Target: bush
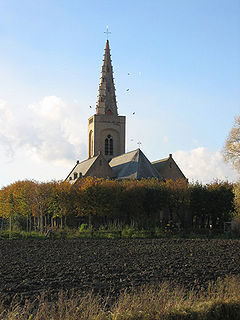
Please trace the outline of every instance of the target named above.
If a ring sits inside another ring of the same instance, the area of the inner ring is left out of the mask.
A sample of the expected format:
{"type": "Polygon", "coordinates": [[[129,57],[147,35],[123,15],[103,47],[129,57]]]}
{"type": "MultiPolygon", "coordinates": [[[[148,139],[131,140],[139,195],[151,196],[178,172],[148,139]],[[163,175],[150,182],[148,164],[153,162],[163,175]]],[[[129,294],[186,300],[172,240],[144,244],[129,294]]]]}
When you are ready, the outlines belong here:
{"type": "Polygon", "coordinates": [[[88,225],[83,223],[83,224],[80,225],[79,230],[80,233],[86,231],[88,229],[88,225]]]}
{"type": "Polygon", "coordinates": [[[126,226],[122,231],[122,237],[125,238],[132,238],[133,233],[134,235],[135,229],[133,226],[130,226],[126,225],[126,226]]]}

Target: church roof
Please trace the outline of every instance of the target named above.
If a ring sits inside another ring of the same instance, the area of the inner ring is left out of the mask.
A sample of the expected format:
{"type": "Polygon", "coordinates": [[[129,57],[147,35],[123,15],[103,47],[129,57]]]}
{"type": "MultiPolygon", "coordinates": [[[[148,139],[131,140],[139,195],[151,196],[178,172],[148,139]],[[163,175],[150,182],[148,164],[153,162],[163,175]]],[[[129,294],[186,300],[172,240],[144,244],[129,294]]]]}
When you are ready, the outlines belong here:
{"type": "Polygon", "coordinates": [[[152,166],[157,170],[160,175],[165,176],[163,177],[167,180],[169,179],[173,180],[182,179],[186,179],[185,175],[182,172],[175,161],[174,160],[171,153],[170,155],[169,153],[169,157],[152,162],[152,166]]]}
{"type": "Polygon", "coordinates": [[[158,170],[159,170],[164,167],[167,162],[168,161],[170,157],[162,159],[152,162],[151,163],[154,167],[155,168],[158,170]]]}
{"type": "Polygon", "coordinates": [[[98,157],[100,155],[96,155],[98,156],[95,156],[80,163],[79,163],[75,169],[75,171],[79,173],[81,172],[83,176],[84,175],[85,175],[93,164],[98,157]]]}
{"type": "Polygon", "coordinates": [[[141,179],[142,178],[161,178],[161,177],[157,171],[152,165],[150,162],[140,149],[138,149],[133,151],[123,154],[112,159],[109,164],[111,166],[114,173],[117,177],[118,179],[129,178],[141,179]]]}
{"type": "Polygon", "coordinates": [[[102,68],[102,73],[99,88],[99,92],[97,104],[96,109],[96,114],[109,114],[116,115],[118,114],[117,110],[117,106],[115,92],[114,80],[113,75],[113,71],[110,52],[109,42],[107,39],[106,43],[104,56],[102,68]]]}
{"type": "MultiPolygon", "coordinates": [[[[80,172],[82,176],[85,176],[93,164],[99,156],[99,155],[93,157],[76,164],[75,166],[69,174],[66,179],[67,180],[72,174],[77,173],[78,178],[79,176],[80,172]]],[[[72,178],[73,179],[69,181],[71,182],[75,182],[74,180],[76,179],[72,178]]]]}

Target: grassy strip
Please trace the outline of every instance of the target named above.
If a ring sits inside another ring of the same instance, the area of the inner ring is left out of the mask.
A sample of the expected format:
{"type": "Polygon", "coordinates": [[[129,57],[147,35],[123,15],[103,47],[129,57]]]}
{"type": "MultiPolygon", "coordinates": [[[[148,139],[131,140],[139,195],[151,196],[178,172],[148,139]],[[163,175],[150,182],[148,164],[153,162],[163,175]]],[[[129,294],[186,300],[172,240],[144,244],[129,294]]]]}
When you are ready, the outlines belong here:
{"type": "Polygon", "coordinates": [[[21,320],[25,319],[32,320],[64,320],[78,320],[82,319],[103,320],[151,320],[156,319],[163,320],[179,320],[183,319],[206,320],[240,320],[240,278],[236,277],[229,277],[224,280],[219,280],[215,283],[210,283],[208,289],[199,293],[191,291],[187,292],[180,288],[171,289],[169,285],[165,283],[157,288],[149,287],[142,287],[141,289],[130,292],[123,292],[117,300],[109,307],[110,296],[103,301],[99,296],[95,296],[91,293],[80,296],[75,295],[70,297],[67,294],[59,293],[57,301],[50,302],[44,295],[32,302],[26,300],[24,305],[13,301],[11,305],[7,310],[0,304],[0,319],[13,320],[21,320]]]}
{"type": "MultiPolygon", "coordinates": [[[[163,238],[200,239],[210,238],[223,239],[233,239],[240,238],[229,234],[199,234],[195,233],[173,232],[170,230],[164,230],[157,228],[154,230],[140,230],[127,226],[124,227],[124,228],[116,230],[108,229],[102,229],[100,228],[97,230],[89,228],[87,229],[61,229],[53,230],[51,237],[53,239],[118,239],[133,239],[140,238],[144,239],[151,238],[163,238]]],[[[29,232],[16,230],[12,231],[10,235],[8,230],[2,230],[0,233],[0,239],[45,239],[45,231],[42,235],[39,231],[35,231],[29,232]]]]}

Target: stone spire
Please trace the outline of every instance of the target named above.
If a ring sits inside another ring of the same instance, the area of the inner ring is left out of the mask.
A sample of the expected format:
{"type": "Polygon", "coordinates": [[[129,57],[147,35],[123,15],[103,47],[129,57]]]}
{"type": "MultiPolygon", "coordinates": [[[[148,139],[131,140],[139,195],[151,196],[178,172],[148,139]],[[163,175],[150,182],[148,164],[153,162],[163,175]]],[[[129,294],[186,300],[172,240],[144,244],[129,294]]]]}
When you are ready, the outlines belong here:
{"type": "Polygon", "coordinates": [[[102,73],[99,87],[99,91],[98,100],[96,108],[96,114],[117,115],[118,115],[117,108],[115,92],[115,89],[113,77],[113,70],[111,62],[111,58],[109,45],[109,41],[107,39],[106,43],[103,64],[102,69],[102,73]]]}

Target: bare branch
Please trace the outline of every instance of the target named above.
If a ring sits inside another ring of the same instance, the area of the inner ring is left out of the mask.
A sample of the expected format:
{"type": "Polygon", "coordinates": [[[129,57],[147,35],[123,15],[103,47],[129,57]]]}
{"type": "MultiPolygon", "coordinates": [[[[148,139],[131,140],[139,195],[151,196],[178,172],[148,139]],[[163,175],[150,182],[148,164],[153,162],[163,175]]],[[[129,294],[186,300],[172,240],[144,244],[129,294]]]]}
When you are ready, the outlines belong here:
{"type": "Polygon", "coordinates": [[[240,172],[240,115],[235,117],[235,119],[233,127],[230,131],[225,143],[225,145],[223,151],[224,160],[227,162],[230,162],[237,171],[240,172]]]}

